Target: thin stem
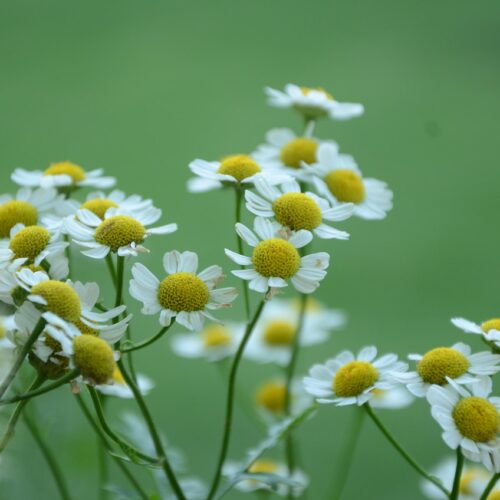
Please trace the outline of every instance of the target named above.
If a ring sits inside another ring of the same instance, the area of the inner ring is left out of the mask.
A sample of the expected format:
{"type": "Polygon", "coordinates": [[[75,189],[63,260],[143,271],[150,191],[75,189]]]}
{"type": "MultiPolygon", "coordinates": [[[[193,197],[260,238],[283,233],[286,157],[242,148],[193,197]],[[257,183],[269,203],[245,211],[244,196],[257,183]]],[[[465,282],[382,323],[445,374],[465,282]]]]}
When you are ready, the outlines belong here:
{"type": "Polygon", "coordinates": [[[121,353],[127,353],[141,349],[151,344],[163,336],[169,329],[172,326],[173,322],[171,324],[160,329],[159,332],[142,342],[133,345],[121,347],[121,353]]]}
{"type": "Polygon", "coordinates": [[[60,467],[48,444],[43,438],[38,427],[28,414],[27,412],[23,412],[23,418],[24,422],[28,428],[39,448],[51,472],[54,479],[61,498],[64,500],[70,500],[71,497],[60,467]]]}
{"type": "Polygon", "coordinates": [[[244,335],[236,353],[230,370],[226,404],[226,408],[223,438],[220,452],[216,470],[207,500],[213,499],[218,487],[221,477],[222,470],[228,451],[232,426],[234,403],[234,395],[236,383],[236,377],[238,369],[244,350],[256,323],[262,311],[265,304],[264,298],[259,305],[253,318],[247,326],[244,335]]]}
{"type": "Polygon", "coordinates": [[[432,483],[444,493],[448,498],[450,493],[441,483],[438,479],[432,476],[423,469],[401,446],[385,427],[373,411],[369,404],[365,403],[363,406],[370,417],[375,424],[393,446],[409,464],[413,468],[423,477],[432,483]]]}
{"type": "Polygon", "coordinates": [[[53,382],[44,386],[45,387],[35,388],[31,387],[30,390],[24,393],[4,400],[0,400],[0,405],[5,405],[28,400],[51,391],[69,382],[78,376],[80,372],[76,369],[67,373],[67,374],[53,382]]]}
{"type": "Polygon", "coordinates": [[[65,234],[67,235],[64,235],[64,239],[68,244],[65,249],[66,259],[67,257],[68,263],[68,274],[67,278],[72,280],[72,258],[71,241],[69,235],[65,234]]]}
{"type": "Polygon", "coordinates": [[[19,353],[10,370],[0,387],[0,400],[6,392],[16,376],[16,375],[25,359],[34,344],[44,329],[46,323],[44,319],[40,318],[35,327],[33,331],[28,338],[26,342],[19,353]]]}
{"type": "MultiPolygon", "coordinates": [[[[99,439],[97,443],[98,449],[97,451],[98,459],[99,490],[98,491],[100,500],[106,500],[108,497],[108,491],[106,490],[106,486],[108,482],[108,477],[109,473],[106,453],[104,452],[106,451],[101,441],[99,439]]],[[[106,397],[104,395],[101,399],[103,412],[105,414],[106,401],[106,397]]]]}
{"type": "Polygon", "coordinates": [[[117,255],[117,261],[116,288],[116,292],[115,307],[119,307],[122,303],[123,286],[124,270],[124,257],[117,255]]]}
{"type": "Polygon", "coordinates": [[[175,495],[181,500],[187,500],[179,484],[165,452],[164,447],[149,410],[145,402],[141,392],[136,383],[126,370],[122,360],[118,360],[118,365],[127,385],[129,386],[132,392],[147,425],[149,432],[162,467],[175,495]]]}
{"type": "MultiPolygon", "coordinates": [[[[243,200],[243,190],[236,186],[235,191],[236,196],[235,209],[235,219],[236,223],[241,222],[241,211],[243,200]]],[[[246,316],[247,322],[250,318],[250,299],[249,295],[248,284],[246,280],[241,280],[241,285],[243,289],[246,316]]],[[[238,253],[243,255],[243,242],[239,235],[236,235],[237,241],[238,253]]],[[[240,267],[244,270],[244,265],[240,267]]]]}
{"type": "Polygon", "coordinates": [[[122,461],[121,459],[112,454],[113,450],[104,433],[95,421],[80,394],[75,394],[77,401],[82,411],[99,438],[104,449],[110,453],[111,457],[143,500],[149,500],[149,496],[142,488],[139,482],[135,478],[122,461]]]}
{"type": "Polygon", "coordinates": [[[105,259],[110,275],[113,284],[116,288],[117,280],[116,273],[113,262],[112,255],[113,254],[109,253],[108,254],[105,259]]]}
{"type": "Polygon", "coordinates": [[[500,478],[500,473],[495,473],[492,477],[488,483],[479,500],[487,500],[488,497],[491,492],[494,488],[497,482],[500,478]]]}
{"type": "Polygon", "coordinates": [[[460,492],[460,482],[464,461],[464,457],[459,446],[456,451],[457,459],[456,464],[456,468],[453,483],[452,490],[450,496],[450,500],[457,500],[460,492]]]}

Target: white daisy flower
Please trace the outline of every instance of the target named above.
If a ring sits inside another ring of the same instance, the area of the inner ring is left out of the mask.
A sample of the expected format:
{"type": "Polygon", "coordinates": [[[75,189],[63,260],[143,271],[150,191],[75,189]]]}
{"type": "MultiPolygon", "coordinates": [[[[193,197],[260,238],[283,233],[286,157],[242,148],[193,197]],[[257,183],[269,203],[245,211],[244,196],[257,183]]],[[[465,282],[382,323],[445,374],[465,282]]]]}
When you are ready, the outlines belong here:
{"type": "MultiPolygon", "coordinates": [[[[297,331],[300,313],[300,305],[294,301],[277,299],[275,298],[267,304],[255,326],[244,353],[245,358],[261,363],[275,363],[281,366],[285,366],[289,363],[293,344],[297,331]]],[[[341,311],[325,308],[310,296],[307,301],[299,342],[301,348],[325,342],[329,339],[332,330],[337,330],[345,325],[346,320],[345,316],[341,311]]]]}
{"type": "Polygon", "coordinates": [[[466,333],[477,334],[482,336],[488,343],[493,344],[496,348],[500,348],[500,318],[496,318],[490,319],[478,324],[463,318],[452,318],[451,322],[457,327],[466,333]]]}
{"type": "Polygon", "coordinates": [[[381,389],[374,389],[372,392],[372,397],[370,401],[371,407],[379,409],[402,409],[406,408],[412,404],[414,400],[413,395],[403,386],[397,385],[391,388],[383,390],[381,389]]]}
{"type": "Polygon", "coordinates": [[[200,159],[196,159],[189,164],[189,168],[197,177],[191,178],[188,182],[188,190],[191,192],[204,192],[223,187],[224,185],[251,186],[257,178],[263,177],[267,179],[270,184],[278,184],[289,180],[290,176],[281,172],[270,169],[262,169],[260,165],[250,156],[246,155],[233,155],[225,158],[220,161],[207,161],[200,159]]]}
{"type": "Polygon", "coordinates": [[[171,344],[172,350],[179,356],[194,359],[205,359],[211,362],[219,361],[233,355],[236,351],[238,347],[245,330],[245,323],[227,323],[223,325],[218,323],[207,324],[200,332],[178,334],[172,337],[171,344]]]}
{"type": "Polygon", "coordinates": [[[196,253],[187,251],[182,253],[175,251],[164,253],[163,264],[167,276],[161,281],[143,265],[136,263],[132,268],[133,278],[130,282],[129,290],[132,297],[143,303],[142,313],[148,315],[160,314],[159,319],[161,326],[169,326],[173,318],[180,324],[191,330],[198,331],[202,329],[206,318],[217,321],[208,311],[230,307],[231,302],[237,297],[238,293],[234,287],[216,289],[217,285],[223,280],[223,272],[220,266],[213,265],[198,273],[198,257],[196,253]]]}
{"type": "Polygon", "coordinates": [[[15,344],[11,341],[11,337],[16,328],[15,320],[13,315],[6,316],[0,316],[0,350],[15,348],[15,344]]]}
{"type": "Polygon", "coordinates": [[[445,387],[435,385],[430,388],[427,394],[427,399],[431,406],[431,412],[433,417],[439,424],[443,430],[442,437],[445,443],[452,449],[460,448],[464,456],[472,461],[482,463],[489,471],[500,472],[500,441],[498,437],[499,421],[500,397],[489,397],[492,387],[492,381],[488,376],[479,381],[469,385],[467,390],[448,378],[449,385],[445,387]]]}
{"type": "Polygon", "coordinates": [[[354,204],[354,215],[364,219],[371,220],[383,219],[392,208],[393,194],[385,182],[371,178],[364,178],[359,168],[352,159],[338,154],[338,148],[330,144],[324,144],[319,147],[317,152],[318,162],[309,167],[312,174],[314,174],[313,181],[319,194],[326,197],[333,204],[344,202],[350,202],[354,204]]]}
{"type": "Polygon", "coordinates": [[[249,269],[231,271],[234,275],[249,282],[249,288],[257,292],[264,293],[270,289],[272,293],[280,288],[288,286],[287,280],[291,281],[294,287],[301,293],[313,293],[318,287],[320,282],[326,275],[326,269],[329,264],[329,254],[322,252],[312,254],[301,257],[298,250],[308,244],[312,239],[312,233],[306,230],[299,230],[291,235],[286,234],[270,221],[261,217],[256,217],[254,223],[255,234],[243,224],[237,223],[235,227],[240,238],[253,248],[251,257],[239,254],[225,248],[226,255],[237,264],[244,266],[253,266],[249,269]]]}
{"type": "MultiPolygon", "coordinates": [[[[115,366],[112,377],[112,380],[106,384],[96,385],[96,389],[103,394],[109,396],[113,396],[125,399],[129,399],[134,398],[132,391],[125,381],[123,376],[118,366],[115,366]]],[[[154,382],[148,377],[139,373],[137,376],[137,385],[142,395],[146,395],[154,388],[154,382]]]]}
{"type": "MultiPolygon", "coordinates": [[[[235,488],[240,491],[245,492],[252,492],[261,490],[273,492],[280,496],[287,496],[289,488],[288,483],[291,480],[294,484],[292,487],[292,493],[294,497],[300,497],[309,484],[309,479],[305,473],[297,468],[290,477],[287,466],[284,463],[270,459],[259,458],[253,462],[247,470],[242,479],[236,483],[235,488]],[[252,474],[259,475],[258,478],[251,478],[252,474]],[[281,478],[284,482],[279,482],[281,478]]],[[[244,465],[241,462],[229,461],[224,464],[223,473],[230,482],[235,480],[235,475],[239,473],[244,465]]]]}
{"type": "Polygon", "coordinates": [[[469,346],[462,343],[457,343],[450,347],[441,347],[433,349],[423,355],[417,354],[410,354],[408,358],[416,362],[416,371],[395,374],[395,378],[406,385],[409,391],[417,397],[425,397],[431,385],[446,385],[448,378],[459,384],[470,384],[478,381],[480,377],[490,376],[500,371],[500,355],[496,355],[486,351],[472,354],[469,346]]]}
{"type": "Polygon", "coordinates": [[[63,191],[75,189],[81,187],[92,187],[100,189],[105,189],[113,187],[116,183],[116,179],[112,177],[104,177],[102,169],[98,169],[87,172],[80,166],[68,161],[64,161],[51,164],[45,171],[28,171],[21,168],[15,169],[11,176],[12,181],[22,186],[29,187],[57,188],[63,191]]]}
{"type": "Polygon", "coordinates": [[[265,91],[268,98],[268,104],[275,107],[284,108],[293,108],[300,112],[308,120],[314,120],[324,116],[328,117],[335,120],[346,120],[363,115],[364,109],[363,104],[354,103],[347,103],[336,101],[330,93],[321,88],[316,88],[302,87],[292,84],[286,84],[284,91],[277,90],[267,87],[265,91]]]}
{"type": "Polygon", "coordinates": [[[63,196],[58,194],[57,189],[38,189],[22,188],[17,191],[15,197],[8,194],[0,195],[0,239],[9,237],[12,228],[18,224],[29,226],[37,225],[41,220],[42,216],[48,212],[53,211],[58,204],[62,202],[63,196]]]}
{"type": "Polygon", "coordinates": [[[349,239],[349,233],[333,228],[323,221],[340,221],[348,219],[354,212],[354,203],[342,203],[332,207],[327,200],[309,192],[302,193],[300,186],[295,180],[282,184],[281,188],[273,187],[264,179],[258,179],[254,184],[260,196],[248,190],[245,191],[246,205],[249,211],[258,216],[269,218],[274,217],[282,226],[294,231],[305,229],[312,232],[320,238],[345,240],[349,239]]]}
{"type": "Polygon", "coordinates": [[[343,351],[336,357],[327,361],[324,365],[314,365],[309,372],[309,377],[304,378],[305,390],[315,397],[319,403],[332,403],[338,406],[356,404],[360,406],[374,398],[376,389],[385,390],[391,389],[396,383],[392,374],[405,371],[407,367],[406,363],[399,361],[396,354],[387,354],[376,360],[377,350],[373,345],[362,349],[356,358],[351,351],[343,351]]]}
{"type": "Polygon", "coordinates": [[[120,256],[136,256],[140,253],[149,251],[143,245],[144,240],[152,234],[169,234],[177,231],[177,225],[173,223],[153,228],[145,228],[157,221],[161,216],[161,210],[151,206],[139,212],[129,212],[122,209],[111,207],[105,213],[104,220],[88,209],[77,210],[77,220],[66,219],[66,228],[75,243],[87,249],[82,251],[84,255],[97,259],[103,259],[111,252],[116,253],[120,256]]]}

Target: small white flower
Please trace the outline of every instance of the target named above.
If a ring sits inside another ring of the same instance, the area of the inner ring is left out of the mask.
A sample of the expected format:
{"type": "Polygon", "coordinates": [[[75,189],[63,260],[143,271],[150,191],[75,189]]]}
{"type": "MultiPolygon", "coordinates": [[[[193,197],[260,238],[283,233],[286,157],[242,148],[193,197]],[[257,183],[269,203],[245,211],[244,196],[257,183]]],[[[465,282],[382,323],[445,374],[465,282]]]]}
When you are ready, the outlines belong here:
{"type": "Polygon", "coordinates": [[[144,240],[149,236],[155,234],[168,234],[177,231],[177,224],[171,224],[147,229],[146,227],[156,222],[161,216],[161,210],[151,206],[139,212],[129,212],[125,210],[113,207],[108,209],[103,220],[90,210],[84,209],[77,211],[77,220],[66,219],[66,228],[75,243],[87,249],[82,251],[84,255],[97,259],[103,259],[111,252],[116,253],[120,256],[136,256],[140,253],[149,251],[143,245],[144,240]]]}
{"type": "Polygon", "coordinates": [[[381,389],[375,389],[372,393],[372,397],[369,404],[374,408],[383,409],[402,409],[406,408],[412,404],[414,400],[413,395],[403,386],[397,385],[391,388],[383,390],[381,389]]]}
{"type": "Polygon", "coordinates": [[[442,437],[445,443],[452,449],[460,448],[465,457],[475,462],[481,462],[489,471],[500,472],[500,441],[498,437],[499,421],[500,397],[489,397],[492,387],[491,378],[486,377],[477,382],[469,385],[467,390],[448,378],[449,385],[445,387],[435,385],[430,388],[427,394],[427,399],[431,407],[432,416],[439,424],[443,430],[442,437]]]}
{"type": "Polygon", "coordinates": [[[312,233],[306,230],[299,230],[290,235],[285,233],[275,224],[261,217],[256,217],[254,223],[255,234],[243,224],[237,223],[235,227],[240,238],[253,248],[251,257],[239,254],[225,248],[226,255],[237,264],[244,266],[253,266],[249,269],[231,271],[234,275],[249,282],[249,288],[257,292],[264,293],[270,289],[273,292],[288,285],[287,280],[291,281],[294,287],[301,293],[313,293],[318,287],[320,282],[326,275],[326,269],[329,264],[329,254],[322,252],[312,254],[301,257],[297,249],[304,247],[312,240],[312,233]]]}
{"type": "Polygon", "coordinates": [[[466,333],[481,335],[487,342],[493,343],[496,347],[500,348],[500,318],[496,318],[490,319],[478,324],[466,319],[457,317],[450,320],[454,325],[466,333]]]}
{"type": "Polygon", "coordinates": [[[260,165],[251,157],[247,155],[233,155],[225,158],[221,161],[207,161],[200,159],[196,159],[189,164],[189,168],[197,176],[188,180],[188,190],[191,192],[204,192],[223,187],[224,185],[247,186],[251,186],[257,178],[265,177],[270,184],[278,184],[289,180],[290,176],[281,172],[271,169],[262,169],[260,165]]]}
{"type": "MultiPolygon", "coordinates": [[[[109,383],[105,384],[96,385],[95,388],[104,395],[117,397],[125,399],[130,399],[134,397],[133,392],[127,384],[124,379],[120,369],[116,365],[112,378],[109,383]]],[[[139,373],[137,376],[137,385],[142,395],[147,395],[154,386],[154,382],[149,378],[139,373]]]]}
{"type": "Polygon", "coordinates": [[[335,120],[347,120],[362,115],[364,111],[363,105],[356,103],[345,103],[335,100],[331,94],[321,88],[316,88],[302,87],[292,84],[286,84],[284,92],[267,87],[265,90],[268,98],[268,104],[275,107],[284,108],[293,108],[297,110],[309,120],[315,119],[325,116],[335,120]]]}
{"type": "Polygon", "coordinates": [[[347,219],[352,215],[354,208],[353,203],[343,203],[333,206],[325,199],[310,192],[302,193],[299,185],[295,180],[282,184],[281,188],[270,186],[264,178],[255,181],[255,186],[260,196],[248,190],[245,193],[246,205],[249,211],[258,216],[269,218],[274,217],[280,225],[294,231],[304,229],[312,232],[321,239],[338,239],[345,240],[349,239],[349,233],[333,228],[323,221],[342,221],[347,219]]]}
{"type": "Polygon", "coordinates": [[[144,266],[137,263],[132,267],[133,278],[130,282],[129,290],[132,297],[143,303],[142,313],[148,315],[160,314],[159,321],[162,326],[169,326],[173,318],[180,324],[191,330],[198,331],[202,329],[206,318],[217,321],[208,311],[212,310],[230,307],[231,302],[237,297],[238,293],[234,287],[216,289],[223,278],[223,272],[220,266],[211,266],[197,274],[198,256],[193,252],[184,252],[172,251],[165,254],[163,258],[163,265],[167,276],[161,281],[144,266]]]}
{"type": "Polygon", "coordinates": [[[384,391],[392,388],[397,384],[393,377],[393,373],[402,372],[407,369],[407,364],[398,360],[397,354],[387,354],[376,360],[377,350],[373,345],[362,349],[356,357],[349,351],[344,351],[334,358],[329,360],[323,365],[314,365],[309,372],[309,377],[304,378],[305,390],[315,397],[319,403],[332,403],[338,406],[356,404],[360,406],[373,399],[378,389],[384,391]]]}
{"type": "Polygon", "coordinates": [[[21,168],[15,169],[11,176],[12,180],[19,185],[27,187],[32,187],[72,189],[80,187],[92,187],[100,189],[106,189],[114,186],[116,182],[116,178],[103,176],[103,170],[99,169],[90,171],[86,171],[80,166],[68,161],[64,161],[51,164],[45,171],[28,171],[21,168]]]}
{"type": "Polygon", "coordinates": [[[206,359],[207,361],[214,362],[227,358],[235,353],[245,330],[245,323],[229,323],[223,324],[214,323],[206,325],[200,332],[178,334],[172,337],[171,344],[172,350],[179,356],[194,359],[206,359]]]}
{"type": "Polygon", "coordinates": [[[312,178],[319,194],[326,197],[333,204],[344,202],[350,202],[354,204],[354,215],[364,219],[371,220],[383,219],[392,208],[393,194],[385,182],[371,178],[364,178],[360,170],[352,158],[338,154],[338,148],[330,144],[323,144],[317,149],[318,162],[310,167],[310,172],[316,176],[312,178]]]}
{"type": "Polygon", "coordinates": [[[480,377],[490,376],[500,371],[500,355],[496,355],[486,351],[472,354],[470,347],[462,343],[457,343],[450,347],[441,347],[433,349],[423,355],[417,354],[411,354],[407,357],[417,363],[416,371],[397,374],[394,375],[400,382],[405,384],[410,392],[417,397],[425,397],[431,385],[446,385],[448,377],[458,384],[470,384],[478,381],[480,377]]]}

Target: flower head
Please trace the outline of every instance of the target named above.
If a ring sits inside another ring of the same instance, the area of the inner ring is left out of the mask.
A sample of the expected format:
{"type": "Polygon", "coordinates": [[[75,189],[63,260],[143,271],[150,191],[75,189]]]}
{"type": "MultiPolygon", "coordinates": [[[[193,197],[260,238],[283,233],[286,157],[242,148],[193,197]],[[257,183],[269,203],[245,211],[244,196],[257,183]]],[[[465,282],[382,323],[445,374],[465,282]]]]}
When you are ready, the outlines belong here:
{"type": "Polygon", "coordinates": [[[457,327],[466,333],[481,335],[486,341],[493,344],[498,348],[500,348],[500,318],[494,318],[484,321],[480,324],[475,323],[466,319],[457,317],[450,320],[457,327]]]}

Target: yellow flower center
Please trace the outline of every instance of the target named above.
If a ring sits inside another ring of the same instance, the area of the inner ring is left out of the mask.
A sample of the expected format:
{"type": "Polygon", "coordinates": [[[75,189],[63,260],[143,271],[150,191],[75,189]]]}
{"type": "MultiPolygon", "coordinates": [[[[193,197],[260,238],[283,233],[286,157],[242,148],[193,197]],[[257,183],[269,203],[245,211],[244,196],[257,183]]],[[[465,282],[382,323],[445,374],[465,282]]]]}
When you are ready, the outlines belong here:
{"type": "Polygon", "coordinates": [[[274,413],[283,412],[285,405],[286,386],[280,382],[270,382],[263,385],[257,390],[256,397],[257,404],[269,411],[274,413]]]}
{"type": "Polygon", "coordinates": [[[105,384],[112,378],[115,367],[115,362],[113,352],[110,346],[101,338],[89,335],[82,335],[74,338],[73,342],[74,358],[75,365],[79,368],[83,376],[91,380],[97,384],[105,384]]]}
{"type": "Polygon", "coordinates": [[[275,321],[269,321],[266,325],[263,332],[263,340],[268,344],[274,346],[288,346],[292,344],[296,334],[296,329],[295,325],[287,321],[273,320],[275,321]]]}
{"type": "Polygon", "coordinates": [[[74,325],[79,329],[82,334],[87,335],[94,335],[94,336],[98,335],[98,331],[97,330],[92,328],[87,325],[80,319],[76,321],[74,321],[74,325]]]}
{"type": "Polygon", "coordinates": [[[348,169],[331,170],[325,177],[324,179],[330,191],[338,201],[343,202],[361,203],[365,198],[365,188],[362,179],[358,173],[348,169]]]}
{"type": "Polygon", "coordinates": [[[233,155],[223,159],[218,169],[218,173],[232,176],[239,182],[261,171],[260,167],[250,156],[244,155],[233,155]]]}
{"type": "Polygon", "coordinates": [[[465,469],[461,476],[459,486],[459,492],[464,495],[473,495],[474,493],[472,486],[473,481],[487,479],[487,475],[484,470],[476,467],[472,467],[465,469]]]}
{"type": "Polygon", "coordinates": [[[500,331],[500,318],[493,318],[482,323],[481,328],[485,333],[486,333],[491,330],[496,330],[500,331]]]}
{"type": "Polygon", "coordinates": [[[160,283],[158,291],[158,299],[163,308],[178,312],[183,311],[190,312],[203,310],[209,300],[209,291],[207,285],[198,277],[194,274],[186,272],[178,272],[168,276],[160,283]]]}
{"type": "Polygon", "coordinates": [[[306,87],[300,87],[301,91],[302,91],[303,95],[307,96],[311,91],[314,91],[322,93],[328,100],[332,100],[334,99],[332,94],[328,92],[323,88],[319,87],[314,88],[306,87]]]}
{"type": "Polygon", "coordinates": [[[500,500],[500,490],[496,489],[498,490],[494,490],[492,493],[491,492],[487,498],[487,500],[500,500]]]}
{"type": "Polygon", "coordinates": [[[499,416],[496,407],[486,399],[480,397],[472,396],[461,399],[454,408],[452,414],[453,418],[458,429],[463,436],[472,440],[472,441],[485,443],[495,438],[498,431],[499,423],[499,416]]]}
{"type": "Polygon", "coordinates": [[[265,459],[261,459],[256,461],[248,468],[248,472],[256,474],[266,474],[274,473],[278,471],[279,467],[277,463],[271,460],[265,459]]]}
{"type": "Polygon", "coordinates": [[[48,280],[39,283],[33,286],[31,292],[34,295],[39,295],[44,298],[47,303],[47,309],[60,317],[70,322],[77,322],[81,314],[81,306],[79,297],[75,290],[67,284],[62,282],[52,280],[48,280]]]}
{"type": "Polygon", "coordinates": [[[285,240],[278,238],[274,238],[262,241],[257,244],[253,251],[252,258],[252,262],[256,270],[261,276],[268,277],[278,277],[287,279],[295,275],[300,266],[300,256],[297,250],[292,244],[285,240]]]}
{"type": "Polygon", "coordinates": [[[282,195],[273,202],[273,210],[277,220],[282,225],[288,227],[294,231],[304,229],[311,230],[319,226],[322,221],[322,215],[321,210],[315,201],[309,196],[303,193],[287,193],[282,195]]]}
{"type": "Polygon", "coordinates": [[[139,244],[142,243],[145,237],[146,231],[143,225],[135,219],[129,216],[123,215],[116,215],[104,220],[97,228],[95,234],[95,240],[101,244],[110,247],[113,252],[117,252],[120,247],[129,245],[133,243],[139,244]]]}
{"type": "Polygon", "coordinates": [[[20,223],[26,226],[31,226],[36,224],[38,219],[38,213],[36,208],[31,204],[25,201],[17,200],[10,200],[1,205],[0,206],[0,238],[6,238],[10,236],[10,231],[16,224],[20,223]]]}
{"type": "Polygon", "coordinates": [[[442,347],[436,348],[426,353],[423,357],[417,364],[417,371],[425,383],[442,385],[446,384],[446,377],[454,379],[464,374],[470,366],[469,362],[465,356],[455,349],[451,348],[442,347]]]}
{"type": "Polygon", "coordinates": [[[118,206],[114,201],[107,199],[96,198],[87,201],[81,205],[80,209],[86,209],[92,212],[101,219],[105,220],[104,219],[105,212],[110,208],[117,208],[118,206]]]}
{"type": "Polygon", "coordinates": [[[203,343],[206,348],[214,348],[227,346],[231,344],[231,335],[228,329],[221,325],[214,324],[206,327],[202,334],[203,343]]]}
{"type": "Polygon", "coordinates": [[[280,156],[282,162],[285,165],[296,169],[301,168],[303,162],[307,164],[312,164],[316,162],[316,153],[318,146],[317,142],[309,138],[300,137],[294,139],[288,143],[282,148],[280,156]]]}
{"type": "Polygon", "coordinates": [[[123,385],[127,385],[126,384],[125,380],[119,368],[115,365],[112,376],[112,379],[115,384],[123,385]]]}
{"type": "Polygon", "coordinates": [[[376,368],[371,363],[363,361],[352,361],[341,367],[336,373],[333,382],[332,387],[335,394],[340,397],[353,397],[361,394],[378,380],[379,374],[376,368]]]}
{"type": "Polygon", "coordinates": [[[86,176],[85,172],[83,168],[73,163],[68,161],[52,163],[45,171],[44,174],[45,176],[54,175],[68,175],[72,180],[74,185],[84,180],[86,176]]]}
{"type": "Polygon", "coordinates": [[[6,335],[6,328],[3,322],[0,321],[0,339],[5,337],[6,335]]]}
{"type": "Polygon", "coordinates": [[[49,242],[51,237],[48,230],[39,226],[30,226],[22,229],[14,235],[10,242],[9,247],[14,253],[16,258],[26,258],[31,262],[45,249],[49,242]]]}

